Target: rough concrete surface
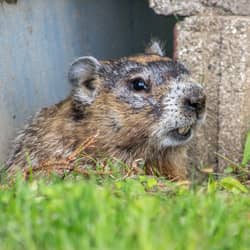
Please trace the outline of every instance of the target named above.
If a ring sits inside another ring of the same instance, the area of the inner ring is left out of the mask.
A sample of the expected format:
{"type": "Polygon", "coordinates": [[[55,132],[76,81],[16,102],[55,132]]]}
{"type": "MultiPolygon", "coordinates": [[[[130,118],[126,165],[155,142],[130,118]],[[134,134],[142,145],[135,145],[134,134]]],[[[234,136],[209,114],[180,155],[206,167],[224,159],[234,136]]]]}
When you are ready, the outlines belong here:
{"type": "Polygon", "coordinates": [[[154,9],[157,14],[168,15],[177,15],[188,16],[207,13],[211,12],[216,13],[222,15],[250,15],[250,0],[194,0],[190,1],[184,0],[149,0],[150,7],[154,9]]]}
{"type": "Polygon", "coordinates": [[[187,18],[182,22],[178,23],[176,30],[176,57],[187,65],[192,71],[193,78],[203,84],[207,92],[208,112],[206,125],[201,129],[196,140],[189,151],[194,164],[204,163],[222,170],[224,166],[228,164],[219,154],[228,158],[233,161],[238,163],[241,161],[245,136],[250,127],[250,45],[249,41],[250,37],[250,18],[246,17],[203,16],[196,16],[187,18]]]}

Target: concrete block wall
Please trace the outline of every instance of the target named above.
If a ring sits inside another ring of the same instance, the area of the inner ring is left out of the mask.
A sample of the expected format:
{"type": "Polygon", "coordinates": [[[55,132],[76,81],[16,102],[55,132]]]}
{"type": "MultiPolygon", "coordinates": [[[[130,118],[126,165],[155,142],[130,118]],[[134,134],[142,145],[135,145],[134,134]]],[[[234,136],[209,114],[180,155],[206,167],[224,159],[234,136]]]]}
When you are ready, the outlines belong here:
{"type": "Polygon", "coordinates": [[[184,21],[180,22],[176,25],[175,46],[175,57],[185,63],[192,71],[193,78],[203,84],[206,90],[208,99],[207,122],[199,132],[197,138],[190,147],[189,156],[191,164],[212,166],[218,171],[222,171],[229,162],[224,158],[227,158],[236,163],[241,163],[244,141],[247,133],[250,129],[250,15],[250,2],[246,0],[215,0],[211,1],[201,0],[183,1],[185,0],[150,0],[150,6],[158,13],[166,15],[175,14],[186,15],[184,21]]]}

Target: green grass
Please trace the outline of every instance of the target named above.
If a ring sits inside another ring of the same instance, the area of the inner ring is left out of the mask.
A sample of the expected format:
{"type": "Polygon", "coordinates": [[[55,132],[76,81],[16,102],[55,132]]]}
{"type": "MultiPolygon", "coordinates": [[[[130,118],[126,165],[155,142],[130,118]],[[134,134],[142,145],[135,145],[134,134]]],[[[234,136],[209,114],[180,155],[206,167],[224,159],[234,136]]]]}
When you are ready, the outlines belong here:
{"type": "Polygon", "coordinates": [[[122,250],[139,249],[181,249],[207,249],[211,250],[216,249],[249,249],[250,243],[250,195],[247,190],[241,190],[237,188],[225,190],[222,182],[211,181],[202,186],[189,188],[150,177],[141,176],[135,179],[131,178],[121,181],[108,178],[86,180],[78,177],[61,180],[57,178],[28,181],[18,179],[16,183],[10,187],[0,189],[0,249],[99,249],[103,250],[108,249],[122,250]]]}
{"type": "MultiPolygon", "coordinates": [[[[0,250],[19,249],[29,250],[36,249],[46,250],[57,249],[69,250],[73,249],[128,250],[167,250],[217,250],[230,249],[237,250],[250,249],[250,194],[247,182],[249,185],[250,139],[250,132],[246,141],[243,159],[241,165],[233,164],[225,169],[225,173],[215,180],[211,176],[203,184],[187,186],[183,183],[172,183],[164,179],[142,175],[126,177],[117,171],[105,176],[91,174],[88,178],[78,175],[71,174],[66,176],[64,180],[55,176],[40,178],[29,177],[27,181],[20,177],[12,184],[4,184],[5,178],[1,177],[0,196],[0,250]]],[[[117,170],[121,165],[114,166],[111,161],[111,167],[117,170]]]]}

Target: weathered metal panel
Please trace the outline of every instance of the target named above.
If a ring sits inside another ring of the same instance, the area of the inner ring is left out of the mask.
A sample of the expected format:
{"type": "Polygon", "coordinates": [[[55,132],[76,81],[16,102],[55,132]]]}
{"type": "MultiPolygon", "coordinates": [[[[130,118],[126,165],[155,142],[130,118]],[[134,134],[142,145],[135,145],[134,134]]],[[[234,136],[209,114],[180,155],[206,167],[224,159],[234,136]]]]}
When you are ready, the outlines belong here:
{"type": "MultiPolygon", "coordinates": [[[[0,161],[5,158],[10,141],[14,137],[16,130],[21,128],[27,122],[27,118],[32,115],[42,107],[55,103],[64,97],[69,93],[69,87],[66,80],[66,76],[69,63],[74,57],[91,54],[99,58],[117,57],[138,51],[150,37],[152,32],[147,29],[163,23],[163,18],[153,17],[153,12],[147,7],[147,1],[95,0],[18,0],[16,5],[4,3],[0,4],[0,161]]],[[[155,36],[164,37],[167,32],[167,27],[154,33],[155,36]]]]}

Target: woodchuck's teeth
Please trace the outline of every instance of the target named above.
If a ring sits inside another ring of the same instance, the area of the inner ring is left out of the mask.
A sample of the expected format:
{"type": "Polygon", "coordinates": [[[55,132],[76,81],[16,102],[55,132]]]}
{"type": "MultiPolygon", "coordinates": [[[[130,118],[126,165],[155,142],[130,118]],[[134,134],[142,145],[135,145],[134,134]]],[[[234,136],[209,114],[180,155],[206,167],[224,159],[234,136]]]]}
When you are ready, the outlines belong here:
{"type": "Polygon", "coordinates": [[[180,128],[177,130],[180,135],[184,135],[188,134],[191,128],[192,127],[182,127],[184,128],[180,128]]]}

